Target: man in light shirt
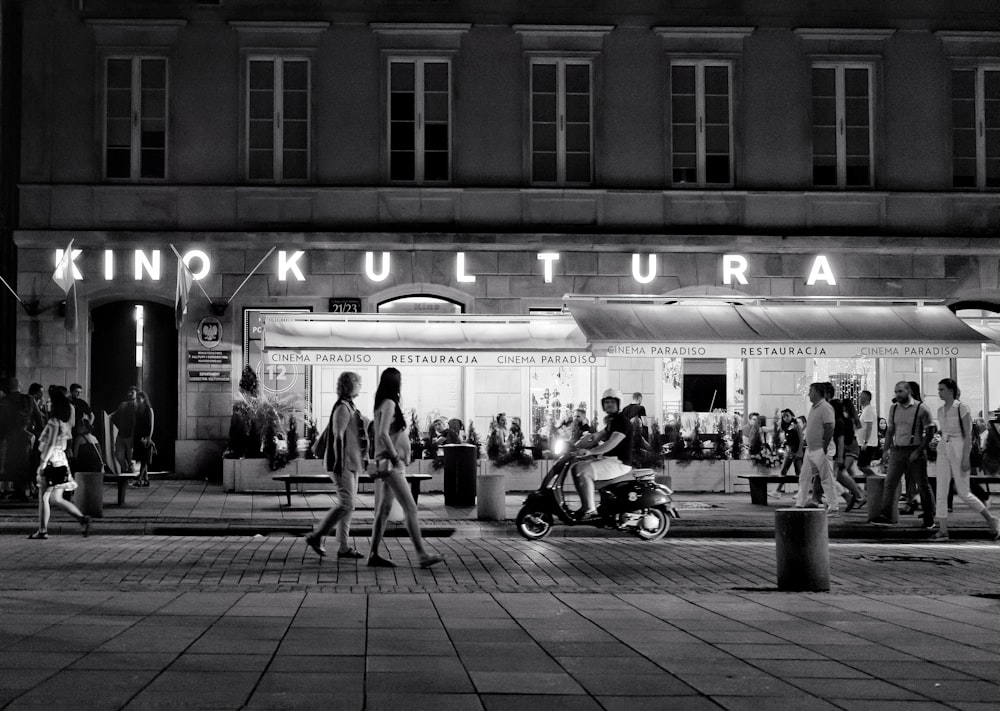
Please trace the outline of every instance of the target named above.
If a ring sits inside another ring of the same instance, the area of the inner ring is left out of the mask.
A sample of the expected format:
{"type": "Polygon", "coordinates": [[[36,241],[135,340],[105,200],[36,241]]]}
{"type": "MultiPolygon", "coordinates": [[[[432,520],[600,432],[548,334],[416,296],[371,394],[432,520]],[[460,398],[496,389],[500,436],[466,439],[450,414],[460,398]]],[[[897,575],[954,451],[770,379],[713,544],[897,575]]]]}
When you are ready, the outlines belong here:
{"type": "Polygon", "coordinates": [[[799,489],[795,505],[799,508],[817,506],[816,502],[807,500],[813,488],[811,484],[813,477],[818,475],[827,501],[827,512],[830,517],[839,516],[838,499],[834,484],[832,461],[826,454],[832,443],[835,421],[834,409],[825,398],[826,384],[817,382],[810,385],[809,396],[812,406],[808,414],[804,435],[805,445],[804,465],[800,474],[799,489]]]}
{"type": "Polygon", "coordinates": [[[856,435],[860,450],[857,465],[868,476],[876,476],[875,472],[871,468],[871,462],[879,458],[878,439],[877,414],[874,407],[871,403],[872,395],[869,390],[862,390],[859,395],[859,403],[861,407],[861,412],[860,416],[861,426],[856,435]]]}

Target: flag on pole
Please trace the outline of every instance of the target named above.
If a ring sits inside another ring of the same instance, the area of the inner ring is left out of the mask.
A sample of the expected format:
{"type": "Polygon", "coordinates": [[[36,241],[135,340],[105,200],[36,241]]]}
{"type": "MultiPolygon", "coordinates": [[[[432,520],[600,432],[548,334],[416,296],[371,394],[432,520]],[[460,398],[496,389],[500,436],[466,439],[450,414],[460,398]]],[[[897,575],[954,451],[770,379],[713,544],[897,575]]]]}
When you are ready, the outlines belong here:
{"type": "Polygon", "coordinates": [[[189,293],[194,281],[193,275],[191,271],[178,254],[177,278],[175,296],[175,316],[176,326],[179,331],[188,309],[189,293]]]}
{"type": "Polygon", "coordinates": [[[55,270],[53,276],[53,281],[63,290],[64,294],[68,296],[70,290],[75,282],[75,268],[73,262],[73,240],[72,238],[66,248],[57,260],[55,270]]]}

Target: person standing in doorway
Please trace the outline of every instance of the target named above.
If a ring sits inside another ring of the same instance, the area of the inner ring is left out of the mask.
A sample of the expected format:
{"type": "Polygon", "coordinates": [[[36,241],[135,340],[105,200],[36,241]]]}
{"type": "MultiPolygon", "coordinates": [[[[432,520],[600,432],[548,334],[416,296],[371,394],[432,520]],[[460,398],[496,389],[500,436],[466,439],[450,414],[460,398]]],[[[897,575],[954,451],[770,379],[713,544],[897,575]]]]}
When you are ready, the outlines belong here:
{"type": "Polygon", "coordinates": [[[826,383],[816,382],[810,385],[808,396],[812,406],[808,414],[805,432],[805,447],[804,464],[799,481],[799,488],[795,504],[797,508],[817,508],[822,505],[817,502],[809,499],[813,477],[818,476],[827,501],[827,512],[830,517],[839,515],[836,493],[833,476],[832,457],[827,456],[832,444],[836,418],[833,408],[824,396],[827,391],[826,383]]]}
{"type": "Polygon", "coordinates": [[[89,403],[82,398],[82,386],[78,383],[72,383],[69,389],[70,399],[75,411],[74,434],[75,436],[80,429],[84,421],[88,424],[88,429],[92,432],[95,416],[89,403]]]}
{"type": "Polygon", "coordinates": [[[346,371],[339,376],[336,387],[338,398],[331,411],[328,427],[321,437],[318,449],[325,462],[327,471],[332,474],[337,490],[337,502],[305,537],[306,544],[321,557],[327,555],[322,540],[330,531],[336,528],[338,547],[337,558],[359,559],[365,557],[350,545],[350,524],[355,505],[358,475],[364,472],[368,449],[365,422],[355,405],[354,400],[361,391],[361,378],[357,373],[346,371]]]}
{"type": "Polygon", "coordinates": [[[910,386],[905,380],[895,384],[894,390],[896,402],[890,409],[885,440],[887,446],[882,456],[888,463],[888,471],[883,489],[882,507],[879,515],[871,520],[876,525],[892,525],[893,507],[897,507],[896,492],[901,480],[908,471],[912,473],[919,494],[923,518],[923,526],[927,531],[935,528],[935,509],[934,494],[928,481],[926,452],[932,435],[931,416],[928,407],[912,398],[910,386]]]}
{"type": "Polygon", "coordinates": [[[126,400],[121,403],[110,418],[110,423],[118,428],[118,432],[114,446],[114,457],[118,464],[122,473],[132,473],[133,447],[133,434],[135,426],[136,400],[138,388],[132,386],[127,389],[126,400]]]}
{"type": "Polygon", "coordinates": [[[140,467],[139,476],[133,485],[139,487],[149,487],[148,469],[156,450],[153,440],[153,436],[155,421],[154,412],[146,391],[137,391],[133,436],[133,459],[139,462],[140,467]]]}
{"type": "Polygon", "coordinates": [[[994,540],[1000,539],[1000,522],[970,490],[972,418],[969,407],[957,399],[961,393],[954,379],[946,377],[938,383],[938,393],[943,403],[937,413],[941,436],[938,448],[936,493],[937,521],[940,528],[931,539],[939,541],[950,539],[947,525],[948,513],[948,496],[950,484],[953,480],[959,498],[965,501],[968,506],[986,520],[994,540]]]}
{"type": "Polygon", "coordinates": [[[44,426],[43,418],[35,400],[28,395],[20,391],[20,381],[12,376],[8,381],[6,395],[0,402],[0,468],[4,471],[5,479],[10,482],[11,490],[5,493],[13,500],[28,501],[28,491],[35,468],[32,464],[37,436],[44,426]]]}
{"type": "Polygon", "coordinates": [[[420,567],[426,568],[443,561],[443,556],[431,554],[426,549],[417,518],[417,507],[405,477],[405,468],[409,461],[410,451],[405,419],[399,404],[401,388],[401,374],[397,369],[389,367],[383,371],[375,396],[374,411],[374,452],[376,467],[374,475],[376,482],[376,514],[372,529],[371,546],[367,565],[374,567],[396,567],[393,562],[380,556],[378,552],[393,501],[398,498],[404,512],[406,526],[420,560],[420,567]]]}
{"type": "Polygon", "coordinates": [[[59,391],[55,391],[52,396],[51,416],[39,438],[40,461],[37,470],[37,476],[39,491],[39,528],[27,538],[35,540],[48,538],[47,527],[51,515],[50,502],[65,510],[80,523],[82,535],[87,536],[89,532],[90,517],[85,515],[71,502],[63,498],[64,492],[75,490],[76,484],[70,471],[66,454],[68,445],[72,438],[71,407],[68,398],[59,391]]]}

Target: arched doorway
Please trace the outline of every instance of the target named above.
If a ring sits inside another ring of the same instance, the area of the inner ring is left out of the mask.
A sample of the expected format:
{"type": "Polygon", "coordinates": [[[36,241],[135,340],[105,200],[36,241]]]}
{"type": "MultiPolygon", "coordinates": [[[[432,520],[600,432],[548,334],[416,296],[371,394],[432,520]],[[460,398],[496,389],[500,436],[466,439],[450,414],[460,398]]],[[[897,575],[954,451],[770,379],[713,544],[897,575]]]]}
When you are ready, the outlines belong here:
{"type": "Polygon", "coordinates": [[[174,467],[174,446],[177,436],[177,335],[172,308],[157,303],[133,301],[118,301],[92,309],[90,400],[95,410],[113,411],[124,398],[127,388],[135,384],[148,394],[155,413],[154,439],[158,452],[150,468],[155,471],[172,471],[174,467]]]}

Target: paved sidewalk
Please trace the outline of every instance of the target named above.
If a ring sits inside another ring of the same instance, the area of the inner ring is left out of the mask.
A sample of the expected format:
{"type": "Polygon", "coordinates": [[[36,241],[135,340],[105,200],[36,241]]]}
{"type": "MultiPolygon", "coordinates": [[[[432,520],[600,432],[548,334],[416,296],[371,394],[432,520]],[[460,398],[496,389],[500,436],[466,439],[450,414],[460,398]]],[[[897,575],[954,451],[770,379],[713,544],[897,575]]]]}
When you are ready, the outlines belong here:
{"type": "MultiPolygon", "coordinates": [[[[104,518],[94,521],[93,532],[97,535],[145,534],[150,535],[219,535],[257,533],[301,533],[312,527],[334,501],[329,493],[292,494],[292,507],[286,506],[283,493],[225,493],[219,484],[187,480],[154,480],[149,488],[129,488],[124,507],[117,506],[114,486],[104,488],[104,518]]],[[[749,494],[683,493],[674,496],[682,518],[673,522],[667,538],[710,537],[773,538],[775,509],[793,504],[790,496],[770,501],[768,507],[750,504],[749,494]]],[[[527,492],[506,495],[506,522],[477,521],[475,508],[446,507],[442,493],[421,493],[419,503],[421,525],[429,536],[471,537],[517,536],[513,522],[527,492]]],[[[920,529],[920,516],[901,516],[898,527],[880,528],[869,525],[865,511],[856,510],[831,521],[829,531],[832,539],[921,541],[930,535],[920,529]]],[[[26,534],[36,527],[37,506],[0,501],[0,534],[26,534]]],[[[953,539],[987,541],[986,523],[958,502],[949,522],[953,539]]],[[[352,525],[357,535],[368,535],[373,518],[373,494],[361,492],[352,525]]],[[[557,525],[551,536],[618,537],[625,535],[588,526],[569,527],[557,525]]],[[[64,512],[53,513],[51,529],[58,533],[73,533],[77,526],[64,512]]],[[[390,535],[404,532],[401,525],[391,525],[390,535]]]]}
{"type": "Polygon", "coordinates": [[[637,711],[669,709],[923,711],[929,709],[994,710],[1000,694],[1000,577],[996,545],[964,542],[948,544],[831,543],[831,594],[789,594],[774,591],[774,543],[762,540],[552,539],[534,543],[515,538],[435,538],[431,546],[448,554],[447,564],[423,571],[405,564],[415,558],[408,539],[388,540],[389,553],[401,568],[373,570],[352,561],[318,560],[297,537],[253,537],[109,536],[54,536],[45,542],[0,536],[0,709],[336,709],[340,711],[521,711],[637,711]]]}

